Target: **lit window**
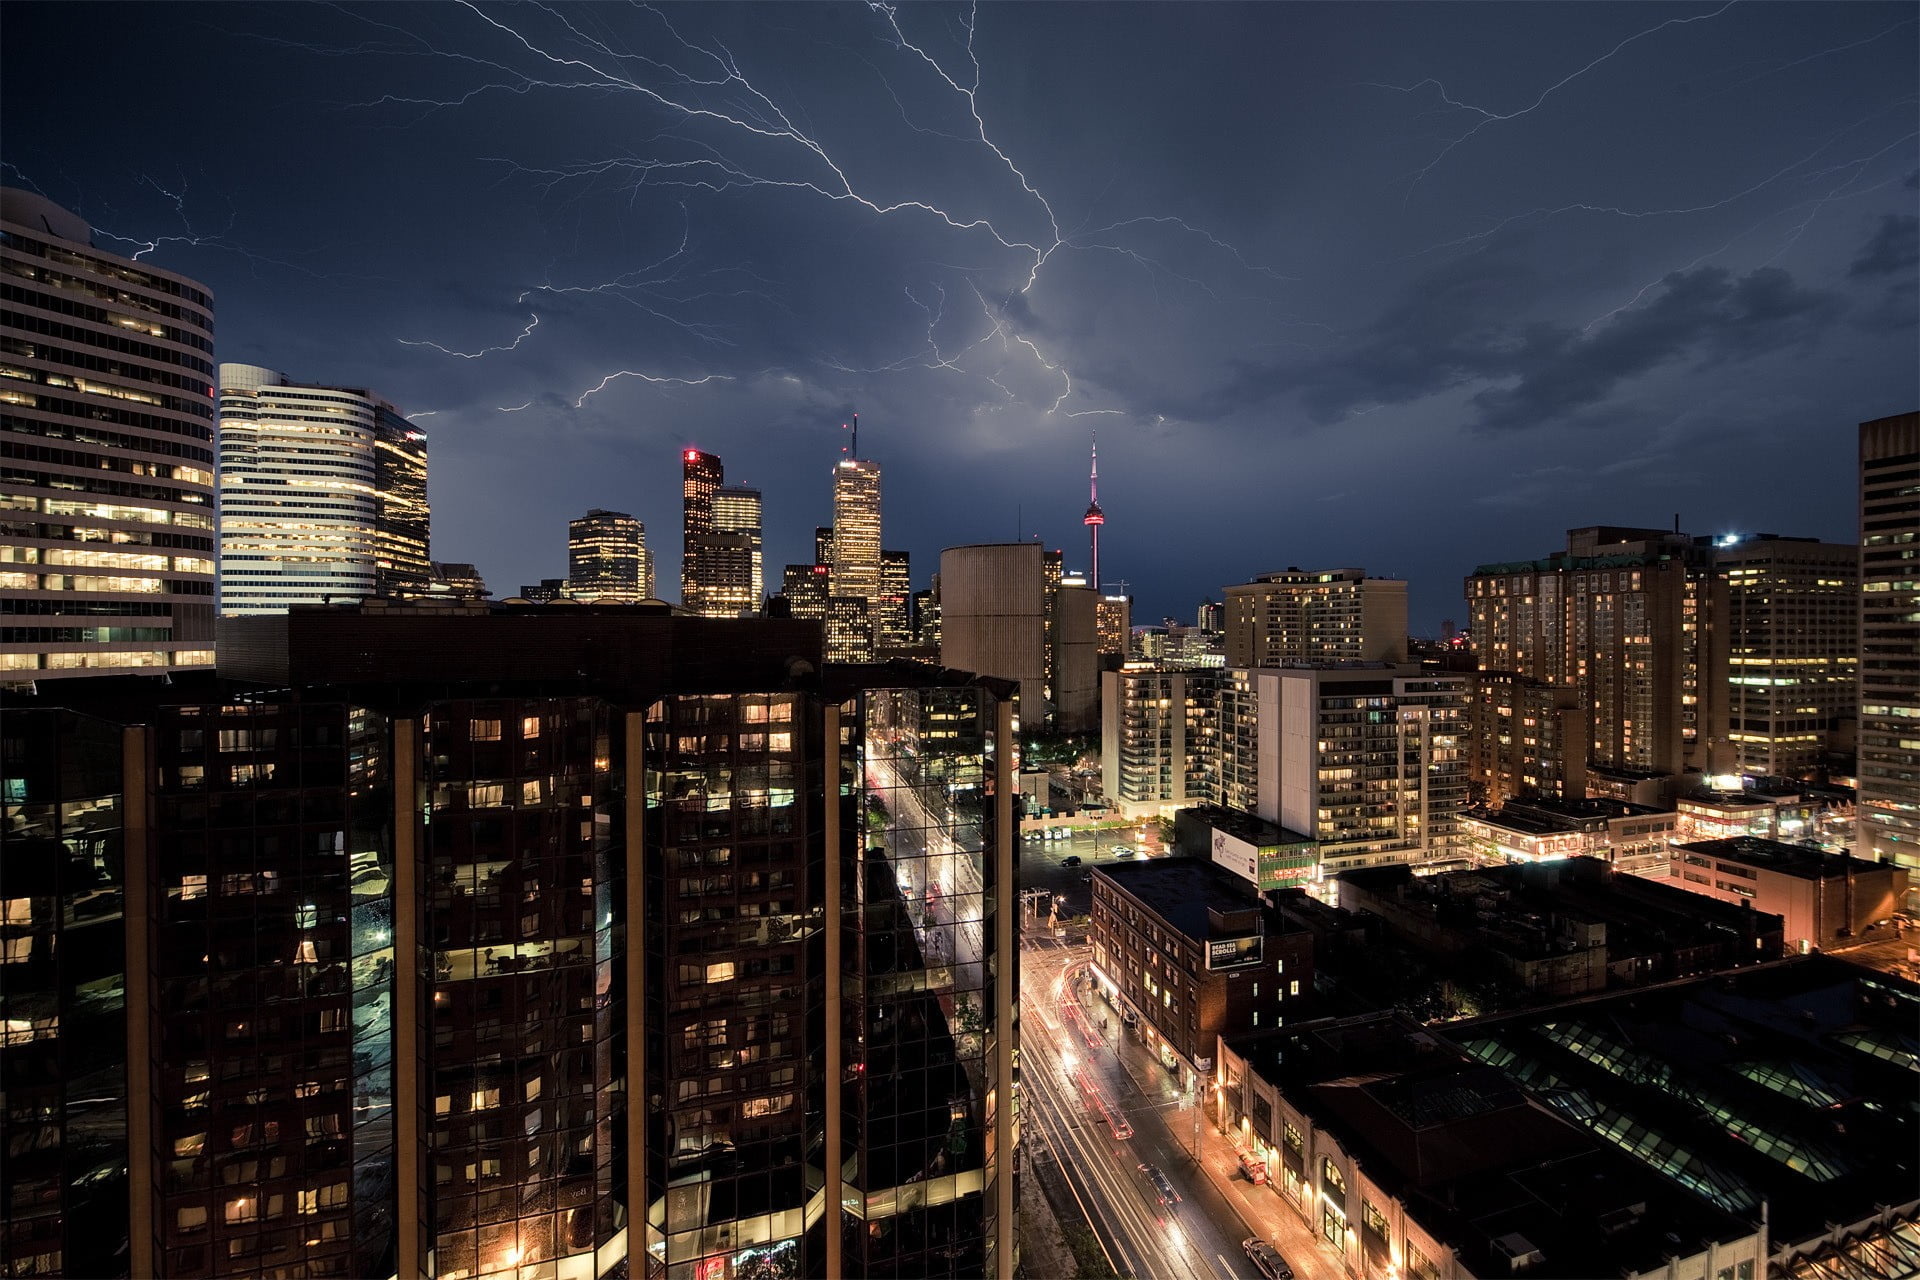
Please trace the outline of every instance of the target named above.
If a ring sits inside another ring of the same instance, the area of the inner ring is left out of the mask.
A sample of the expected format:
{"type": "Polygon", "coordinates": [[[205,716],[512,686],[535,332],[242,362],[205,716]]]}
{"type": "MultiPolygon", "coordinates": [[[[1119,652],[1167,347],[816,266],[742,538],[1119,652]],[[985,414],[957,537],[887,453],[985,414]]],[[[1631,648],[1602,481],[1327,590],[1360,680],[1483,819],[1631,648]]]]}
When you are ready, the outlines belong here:
{"type": "Polygon", "coordinates": [[[502,722],[498,719],[475,719],[470,720],[469,738],[474,741],[500,741],[502,736],[502,722]]]}

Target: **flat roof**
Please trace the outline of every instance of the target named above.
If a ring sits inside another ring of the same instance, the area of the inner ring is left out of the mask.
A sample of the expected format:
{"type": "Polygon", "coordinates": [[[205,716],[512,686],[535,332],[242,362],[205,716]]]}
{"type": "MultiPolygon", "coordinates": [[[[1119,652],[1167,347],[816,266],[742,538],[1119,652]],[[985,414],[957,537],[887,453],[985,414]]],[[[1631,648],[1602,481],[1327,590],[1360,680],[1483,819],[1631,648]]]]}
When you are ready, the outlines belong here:
{"type": "Polygon", "coordinates": [[[1869,859],[1851,857],[1805,846],[1752,836],[1739,836],[1729,838],[1701,841],[1680,845],[1681,849],[1759,869],[1766,869],[1807,879],[1832,879],[1881,869],[1885,864],[1869,859]]]}
{"type": "Polygon", "coordinates": [[[1256,911],[1264,920],[1268,914],[1265,903],[1250,882],[1206,860],[1194,858],[1163,858],[1094,867],[1094,877],[1105,877],[1173,929],[1198,942],[1212,938],[1209,912],[1235,913],[1256,911]]]}
{"type": "Polygon", "coordinates": [[[1199,805],[1180,810],[1176,815],[1189,814],[1213,828],[1259,846],[1313,844],[1312,838],[1246,812],[1213,805],[1199,805]]]}

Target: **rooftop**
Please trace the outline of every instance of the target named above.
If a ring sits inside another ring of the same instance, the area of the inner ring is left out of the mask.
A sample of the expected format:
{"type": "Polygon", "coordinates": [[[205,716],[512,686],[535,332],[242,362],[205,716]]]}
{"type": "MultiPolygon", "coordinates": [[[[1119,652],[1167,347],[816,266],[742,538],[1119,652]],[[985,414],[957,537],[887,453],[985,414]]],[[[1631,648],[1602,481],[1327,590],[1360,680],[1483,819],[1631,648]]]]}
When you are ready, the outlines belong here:
{"type": "Polygon", "coordinates": [[[1171,928],[1198,942],[1214,937],[1246,937],[1249,930],[1241,926],[1216,933],[1213,921],[1220,914],[1257,913],[1255,920],[1268,916],[1266,932],[1279,932],[1279,917],[1268,910],[1249,882],[1208,861],[1192,858],[1162,858],[1094,867],[1092,875],[1109,880],[1171,928]]]}
{"type": "Polygon", "coordinates": [[[1826,852],[1820,849],[1752,836],[1700,841],[1679,846],[1683,850],[1740,864],[1812,880],[1833,879],[1877,868],[1883,865],[1871,860],[1826,852]]]}
{"type": "Polygon", "coordinates": [[[1193,815],[1195,819],[1219,831],[1261,847],[1312,844],[1314,839],[1243,811],[1212,805],[1191,806],[1178,812],[1193,815]]]}

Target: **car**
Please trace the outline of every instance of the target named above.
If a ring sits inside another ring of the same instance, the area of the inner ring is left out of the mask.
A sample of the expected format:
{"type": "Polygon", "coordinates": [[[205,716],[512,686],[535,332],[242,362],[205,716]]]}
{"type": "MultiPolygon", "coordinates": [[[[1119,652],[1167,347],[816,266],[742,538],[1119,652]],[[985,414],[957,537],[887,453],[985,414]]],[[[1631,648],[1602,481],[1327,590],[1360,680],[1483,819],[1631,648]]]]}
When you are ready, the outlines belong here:
{"type": "Polygon", "coordinates": [[[1256,1237],[1243,1240],[1243,1249],[1250,1260],[1267,1280],[1293,1280],[1294,1272],[1278,1249],[1266,1240],[1256,1237]]]}
{"type": "Polygon", "coordinates": [[[1239,1157],[1239,1167],[1250,1182],[1256,1185],[1263,1185],[1269,1180],[1265,1162],[1251,1153],[1241,1153],[1239,1157]]]}
{"type": "Polygon", "coordinates": [[[1182,1198],[1165,1173],[1157,1166],[1141,1162],[1137,1167],[1147,1178],[1154,1188],[1160,1204],[1171,1210],[1182,1202],[1182,1198]]]}
{"type": "Polygon", "coordinates": [[[1077,855],[1069,855],[1063,859],[1062,865],[1066,867],[1076,867],[1081,865],[1082,859],[1077,855]]]}
{"type": "Polygon", "coordinates": [[[1134,851],[1131,847],[1122,845],[1115,845],[1109,851],[1110,855],[1117,858],[1125,858],[1133,856],[1134,851]]]}
{"type": "Polygon", "coordinates": [[[1138,1022],[1138,1016],[1132,1009],[1123,1009],[1121,1015],[1123,1023],[1129,1027],[1136,1026],[1138,1022]]]}

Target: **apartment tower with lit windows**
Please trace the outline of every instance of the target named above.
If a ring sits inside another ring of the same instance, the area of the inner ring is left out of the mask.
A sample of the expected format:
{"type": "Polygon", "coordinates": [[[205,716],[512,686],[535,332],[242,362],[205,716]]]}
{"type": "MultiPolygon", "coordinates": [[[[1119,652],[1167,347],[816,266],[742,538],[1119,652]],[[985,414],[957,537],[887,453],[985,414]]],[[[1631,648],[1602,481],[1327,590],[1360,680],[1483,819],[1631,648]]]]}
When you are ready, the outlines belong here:
{"type": "Polygon", "coordinates": [[[1721,538],[1715,548],[1715,567],[1725,594],[1723,608],[1728,654],[1728,735],[1735,772],[1765,776],[1798,778],[1812,775],[1830,746],[1840,721],[1856,715],[1859,610],[1859,546],[1769,534],[1721,538]]]}
{"type": "Polygon", "coordinates": [[[8,804],[3,907],[7,1086],[0,1261],[10,1274],[596,1280],[905,1275],[1011,1278],[1016,1261],[1014,1065],[1018,1018],[1010,688],[927,667],[823,667],[814,623],[673,616],[665,606],[453,606],[374,601],[227,622],[220,670],[130,693],[124,681],[80,681],[12,700],[0,722],[8,804]]]}
{"type": "Polygon", "coordinates": [[[0,684],[112,673],[160,673],[211,666],[214,644],[215,543],[212,300],[205,286],[179,274],[94,248],[87,222],[31,192],[0,187],[0,268],[5,274],[0,322],[0,612],[0,684]]]}
{"type": "Polygon", "coordinates": [[[1861,515],[1859,692],[1857,853],[1920,868],[1920,413],[1905,413],[1860,424],[1861,515]]]}

